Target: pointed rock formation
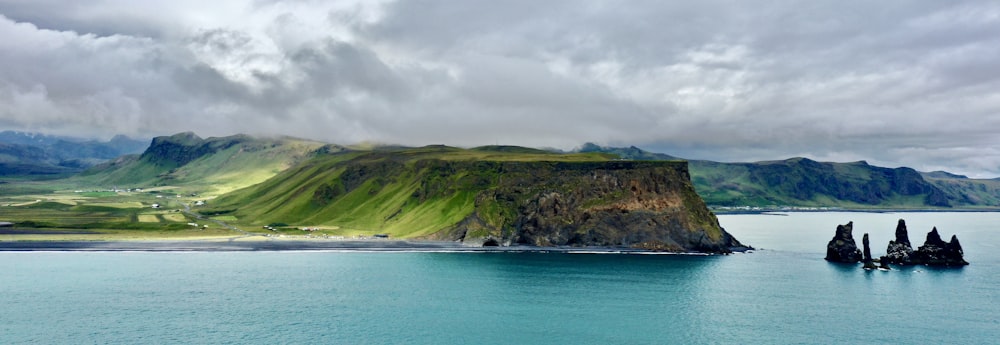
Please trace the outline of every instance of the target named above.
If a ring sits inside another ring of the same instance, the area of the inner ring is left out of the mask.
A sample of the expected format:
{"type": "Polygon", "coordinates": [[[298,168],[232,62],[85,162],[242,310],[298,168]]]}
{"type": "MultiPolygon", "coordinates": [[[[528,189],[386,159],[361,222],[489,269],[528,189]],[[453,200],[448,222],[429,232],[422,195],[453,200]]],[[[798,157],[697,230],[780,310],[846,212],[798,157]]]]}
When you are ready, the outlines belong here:
{"type": "Polygon", "coordinates": [[[872,270],[877,268],[874,263],[872,258],[869,241],[869,236],[867,232],[863,236],[863,258],[862,260],[863,264],[863,268],[867,270],[872,270]]]}
{"type": "Polygon", "coordinates": [[[895,240],[891,240],[888,245],[883,265],[891,263],[894,264],[907,265],[911,264],[911,258],[913,255],[913,250],[910,242],[908,238],[908,234],[904,219],[899,219],[895,233],[895,240]]]}
{"type": "Polygon", "coordinates": [[[838,225],[836,231],[835,235],[832,240],[828,243],[827,253],[825,260],[834,262],[855,263],[861,261],[862,257],[861,251],[857,246],[852,234],[853,228],[852,220],[845,225],[838,225]]]}
{"type": "Polygon", "coordinates": [[[957,266],[968,265],[963,256],[964,253],[956,236],[953,235],[950,242],[943,242],[935,226],[927,235],[924,245],[920,246],[913,254],[911,262],[914,264],[920,264],[936,266],[957,266]]]}

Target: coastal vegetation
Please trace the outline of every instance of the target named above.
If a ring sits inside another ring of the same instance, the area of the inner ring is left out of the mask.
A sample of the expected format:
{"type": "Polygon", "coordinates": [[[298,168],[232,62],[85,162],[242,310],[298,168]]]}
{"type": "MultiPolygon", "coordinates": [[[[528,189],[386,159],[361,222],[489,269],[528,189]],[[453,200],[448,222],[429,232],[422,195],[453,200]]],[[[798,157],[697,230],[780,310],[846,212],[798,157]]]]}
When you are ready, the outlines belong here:
{"type": "Polygon", "coordinates": [[[486,147],[467,149],[442,146],[429,146],[420,148],[388,148],[369,151],[347,151],[318,156],[257,185],[221,196],[203,210],[205,214],[230,215],[254,228],[277,222],[294,224],[336,235],[370,235],[383,234],[395,237],[456,240],[477,243],[493,240],[503,244],[633,246],[659,250],[682,251],[691,250],[724,252],[739,244],[724,232],[690,185],[686,162],[640,162],[616,160],[613,155],[598,153],[563,154],[512,147],[486,147]]]}
{"type": "Polygon", "coordinates": [[[13,224],[12,228],[0,229],[0,240],[104,240],[215,237],[231,235],[230,230],[214,226],[193,225],[198,221],[194,216],[182,212],[182,199],[165,200],[156,196],[160,193],[120,192],[80,192],[67,191],[41,195],[0,195],[0,217],[13,224]],[[162,202],[164,207],[154,209],[150,205],[162,202]]]}
{"type": "Polygon", "coordinates": [[[680,242],[728,241],[704,204],[730,208],[790,206],[854,209],[981,209],[1000,206],[1000,181],[972,179],[942,172],[921,173],[909,168],[881,168],[863,162],[843,163],[818,162],[803,158],[751,163],[691,161],[635,148],[611,148],[588,144],[573,152],[493,145],[467,149],[437,145],[416,148],[369,145],[349,147],[291,138],[258,138],[245,135],[203,139],[192,133],[155,138],[142,154],[124,155],[91,167],[77,175],[6,175],[0,178],[0,220],[34,232],[86,230],[72,236],[134,232],[143,236],[203,236],[206,232],[188,223],[215,224],[207,230],[231,235],[351,237],[385,235],[397,238],[441,239],[503,244],[559,244],[644,245],[673,251],[685,247],[662,233],[652,237],[649,227],[639,226],[626,233],[607,230],[643,223],[665,228],[691,227],[705,232],[707,241],[685,239],[680,242]],[[668,180],[654,180],[649,176],[669,176],[668,180]],[[594,182],[598,175],[607,181],[594,182]]]}

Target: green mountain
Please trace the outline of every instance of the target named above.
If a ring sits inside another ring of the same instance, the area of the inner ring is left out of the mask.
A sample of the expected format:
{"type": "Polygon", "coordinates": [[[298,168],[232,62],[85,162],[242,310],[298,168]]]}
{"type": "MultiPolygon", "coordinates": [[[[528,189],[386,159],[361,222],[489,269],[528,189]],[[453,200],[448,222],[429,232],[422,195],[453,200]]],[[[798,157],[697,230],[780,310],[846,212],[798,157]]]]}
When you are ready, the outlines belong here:
{"type": "Polygon", "coordinates": [[[636,160],[649,160],[653,161],[664,160],[684,160],[684,159],[661,153],[649,152],[633,146],[626,148],[604,147],[591,143],[587,143],[575,151],[583,153],[606,153],[616,155],[621,159],[636,160]]]}
{"type": "Polygon", "coordinates": [[[939,172],[923,173],[924,179],[943,191],[952,205],[969,206],[984,206],[993,207],[1000,206],[1000,179],[971,179],[965,176],[952,174],[938,171],[939,172]]]}
{"type": "Polygon", "coordinates": [[[277,223],[337,230],[344,235],[385,233],[394,237],[459,240],[473,243],[494,242],[499,244],[628,246],[673,251],[725,252],[742,245],[723,230],[691,186],[686,162],[626,162],[613,160],[613,155],[597,153],[560,154],[518,147],[498,146],[463,149],[441,146],[429,146],[421,148],[386,148],[369,151],[344,151],[318,155],[259,184],[227,194],[215,200],[203,213],[230,216],[242,222],[259,226],[277,223]]]}
{"type": "Polygon", "coordinates": [[[343,150],[335,146],[325,146],[321,143],[291,138],[257,138],[245,135],[203,139],[191,132],[154,138],[148,148],[140,155],[127,155],[89,169],[73,179],[84,185],[136,187],[171,186],[182,187],[181,190],[210,194],[219,194],[259,183],[312,156],[321,149],[325,152],[343,150]]]}
{"type": "MultiPolygon", "coordinates": [[[[804,158],[793,158],[788,160],[747,163],[724,163],[700,160],[690,160],[690,171],[695,188],[708,204],[720,206],[769,206],[773,205],[863,208],[913,208],[967,206],[1000,206],[1000,180],[973,180],[944,172],[920,173],[910,168],[884,168],[870,165],[863,161],[848,163],[819,162],[804,158]]],[[[647,152],[634,147],[626,148],[602,147],[588,143],[579,151],[613,153],[622,159],[641,160],[677,160],[672,156],[647,152]]]]}
{"type": "Polygon", "coordinates": [[[774,205],[857,207],[948,207],[953,206],[944,191],[923,179],[920,173],[910,168],[885,168],[870,165],[863,161],[850,163],[818,162],[804,158],[794,158],[786,160],[749,163],[723,163],[704,161],[691,161],[693,179],[696,187],[708,203],[715,205],[740,206],[745,205],[761,206],[774,205]]]}

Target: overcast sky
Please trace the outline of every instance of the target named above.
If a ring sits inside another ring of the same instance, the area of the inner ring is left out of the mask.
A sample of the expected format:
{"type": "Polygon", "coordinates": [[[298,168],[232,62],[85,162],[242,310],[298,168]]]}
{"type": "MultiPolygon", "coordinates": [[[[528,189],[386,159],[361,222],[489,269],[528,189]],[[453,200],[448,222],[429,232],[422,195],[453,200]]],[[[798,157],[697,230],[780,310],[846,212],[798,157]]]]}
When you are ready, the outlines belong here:
{"type": "Polygon", "coordinates": [[[412,145],[443,144],[458,146],[501,144],[571,149],[587,142],[618,146],[631,145],[688,158],[727,161],[775,160],[798,156],[830,161],[864,160],[888,167],[908,166],[927,171],[942,169],[978,177],[1000,177],[1000,2],[986,1],[555,1],[410,1],[0,0],[0,128],[104,138],[117,134],[146,137],[192,130],[202,136],[221,136],[239,133],[289,135],[339,143],[367,141],[412,145]]]}

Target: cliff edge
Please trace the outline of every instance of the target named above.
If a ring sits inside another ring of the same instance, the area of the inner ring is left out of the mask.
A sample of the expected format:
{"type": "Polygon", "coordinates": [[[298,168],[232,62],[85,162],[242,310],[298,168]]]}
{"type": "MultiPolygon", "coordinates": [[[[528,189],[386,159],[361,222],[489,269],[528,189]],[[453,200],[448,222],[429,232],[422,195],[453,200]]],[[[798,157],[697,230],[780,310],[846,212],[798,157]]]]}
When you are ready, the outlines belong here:
{"type": "Polygon", "coordinates": [[[594,246],[643,248],[657,251],[726,253],[744,246],[722,229],[714,215],[708,209],[691,184],[686,162],[653,162],[612,161],[608,162],[506,162],[496,165],[499,177],[496,187],[480,192],[476,199],[475,211],[445,234],[446,238],[467,241],[481,241],[487,238],[493,238],[506,245],[518,244],[540,246],[594,246]]]}
{"type": "Polygon", "coordinates": [[[696,193],[690,180],[687,161],[622,161],[600,154],[559,154],[491,149],[463,149],[440,146],[419,148],[345,152],[318,156],[259,185],[221,197],[209,211],[215,214],[227,213],[260,226],[275,222],[301,226],[340,229],[330,233],[344,235],[384,234],[396,238],[414,238],[461,241],[469,245],[589,246],[639,248],[659,251],[719,253],[748,249],[721,228],[715,216],[696,193]]]}

